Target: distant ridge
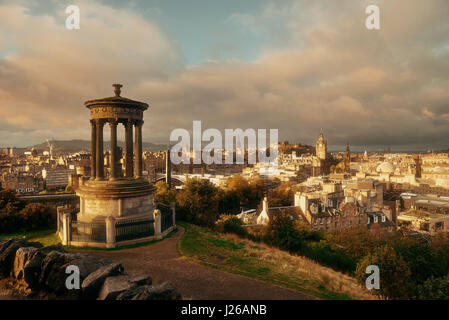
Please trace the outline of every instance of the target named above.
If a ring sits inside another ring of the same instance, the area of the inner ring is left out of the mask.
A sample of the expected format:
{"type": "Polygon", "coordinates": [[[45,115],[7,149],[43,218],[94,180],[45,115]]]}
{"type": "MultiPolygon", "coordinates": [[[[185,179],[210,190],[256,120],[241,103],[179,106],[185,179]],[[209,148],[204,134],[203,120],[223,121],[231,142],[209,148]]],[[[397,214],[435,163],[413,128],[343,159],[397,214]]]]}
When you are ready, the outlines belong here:
{"type": "MultiPolygon", "coordinates": [[[[50,142],[54,147],[54,151],[58,153],[71,153],[76,152],[85,151],[89,152],[91,147],[91,142],[88,140],[84,140],[77,139],[73,140],[50,140],[50,142]]],[[[167,149],[167,145],[160,144],[156,144],[145,142],[143,142],[143,151],[159,151],[167,149]]],[[[40,150],[48,150],[47,141],[42,143],[27,147],[29,149],[33,148],[40,150]]],[[[110,146],[110,141],[104,141],[104,150],[108,150],[110,146]]],[[[124,147],[124,141],[117,141],[119,147],[124,147]]]]}

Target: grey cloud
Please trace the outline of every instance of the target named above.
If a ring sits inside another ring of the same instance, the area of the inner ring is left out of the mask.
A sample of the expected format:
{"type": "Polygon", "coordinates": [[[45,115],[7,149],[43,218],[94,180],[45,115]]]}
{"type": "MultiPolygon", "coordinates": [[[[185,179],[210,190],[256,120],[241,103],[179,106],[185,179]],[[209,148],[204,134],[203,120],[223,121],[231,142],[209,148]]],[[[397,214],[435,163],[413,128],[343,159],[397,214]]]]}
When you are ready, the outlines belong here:
{"type": "MultiPolygon", "coordinates": [[[[279,128],[281,139],[313,143],[322,127],[332,146],[343,146],[348,141],[356,148],[393,146],[399,149],[449,147],[448,105],[449,59],[449,20],[449,2],[441,0],[424,1],[289,1],[280,9],[272,2],[245,21],[271,29],[274,19],[284,23],[271,31],[284,37],[284,46],[265,51],[257,61],[215,61],[193,67],[185,66],[181,50],[155,26],[129,12],[116,10],[96,4],[84,4],[91,10],[104,10],[104,18],[123,21],[111,32],[98,16],[90,21],[95,28],[67,41],[53,20],[48,18],[42,27],[34,31],[17,27],[10,18],[0,22],[7,31],[25,37],[19,42],[21,50],[17,55],[0,61],[0,115],[14,125],[22,119],[4,106],[21,106],[25,116],[35,119],[30,126],[42,137],[51,129],[59,135],[69,138],[88,137],[88,114],[82,104],[84,100],[111,95],[111,82],[121,81],[125,85],[122,95],[148,102],[151,107],[145,114],[144,140],[166,144],[171,129],[182,127],[191,130],[192,120],[203,120],[203,128],[279,128]],[[378,33],[364,29],[364,6],[374,2],[381,6],[381,29],[378,33]],[[47,48],[32,49],[39,41],[44,30],[47,48]]],[[[26,14],[14,11],[19,21],[25,21],[26,14]]],[[[6,14],[0,5],[0,18],[6,14]]],[[[19,125],[10,130],[24,130],[19,125]]]]}

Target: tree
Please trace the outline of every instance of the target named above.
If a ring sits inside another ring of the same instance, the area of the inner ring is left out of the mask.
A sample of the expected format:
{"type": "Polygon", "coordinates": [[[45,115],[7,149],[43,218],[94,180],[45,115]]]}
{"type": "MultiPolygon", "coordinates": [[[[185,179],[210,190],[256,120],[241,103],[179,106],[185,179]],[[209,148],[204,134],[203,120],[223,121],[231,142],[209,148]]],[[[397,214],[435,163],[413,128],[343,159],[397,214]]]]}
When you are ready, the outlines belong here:
{"type": "Polygon", "coordinates": [[[19,212],[18,217],[20,220],[21,228],[25,231],[42,228],[47,228],[55,225],[56,221],[56,213],[54,209],[47,206],[41,203],[29,203],[19,212]]]}
{"type": "Polygon", "coordinates": [[[298,190],[294,187],[295,183],[293,182],[285,182],[280,184],[277,188],[273,189],[272,192],[269,202],[270,207],[291,206],[294,198],[294,193],[298,190]]]}
{"type": "Polygon", "coordinates": [[[375,265],[379,267],[380,273],[380,290],[373,289],[373,293],[384,299],[408,299],[411,284],[410,271],[408,266],[401,256],[397,254],[393,248],[388,245],[384,245],[375,249],[361,260],[357,266],[356,273],[357,278],[364,287],[367,278],[366,269],[369,265],[375,265]]]}
{"type": "Polygon", "coordinates": [[[233,215],[220,215],[220,218],[215,222],[216,230],[220,232],[228,233],[232,233],[236,234],[240,236],[245,236],[247,235],[247,231],[243,226],[243,221],[237,217],[233,215]]]}
{"type": "Polygon", "coordinates": [[[303,247],[303,242],[297,229],[294,222],[289,215],[282,213],[276,213],[271,216],[268,224],[265,229],[264,234],[264,240],[268,243],[290,252],[299,253],[303,247]]]}
{"type": "Polygon", "coordinates": [[[0,191],[0,209],[2,209],[6,207],[8,203],[15,203],[17,200],[16,195],[14,191],[10,189],[5,189],[0,191]]]}
{"type": "Polygon", "coordinates": [[[240,175],[234,175],[226,181],[226,185],[223,189],[225,193],[225,196],[234,201],[234,207],[245,205],[252,202],[256,202],[261,200],[263,196],[263,191],[264,183],[261,178],[252,178],[248,180],[240,175]]]}
{"type": "Polygon", "coordinates": [[[171,203],[169,202],[175,202],[176,198],[176,191],[172,188],[171,188],[167,182],[163,181],[159,181],[155,184],[156,190],[156,191],[154,195],[155,199],[161,203],[168,205],[171,203]]]}
{"type": "Polygon", "coordinates": [[[449,275],[442,278],[436,278],[432,277],[424,282],[424,284],[418,287],[418,299],[427,300],[449,300],[449,275]]]}
{"type": "Polygon", "coordinates": [[[183,190],[181,190],[177,196],[177,201],[179,217],[183,220],[197,224],[212,227],[217,219],[218,215],[219,192],[217,187],[207,180],[194,178],[192,179],[188,179],[183,190]]]}

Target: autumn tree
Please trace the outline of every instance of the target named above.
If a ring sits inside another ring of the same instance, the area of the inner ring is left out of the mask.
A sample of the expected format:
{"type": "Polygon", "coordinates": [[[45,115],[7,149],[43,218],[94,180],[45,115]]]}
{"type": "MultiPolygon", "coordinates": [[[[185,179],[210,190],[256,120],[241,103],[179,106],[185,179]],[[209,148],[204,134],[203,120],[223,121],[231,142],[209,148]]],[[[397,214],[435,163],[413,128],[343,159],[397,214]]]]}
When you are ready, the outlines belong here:
{"type": "Polygon", "coordinates": [[[290,181],[289,182],[285,182],[280,184],[277,188],[273,189],[270,197],[269,202],[270,207],[291,206],[294,200],[294,195],[297,190],[295,187],[295,183],[290,181]]]}
{"type": "Polygon", "coordinates": [[[188,179],[182,190],[177,195],[177,211],[181,219],[190,222],[201,225],[212,227],[217,219],[219,214],[218,208],[219,198],[219,191],[217,187],[207,180],[195,178],[191,179],[188,179]]]}
{"type": "Polygon", "coordinates": [[[361,260],[357,266],[356,273],[357,278],[362,285],[365,286],[367,277],[369,276],[366,272],[367,266],[374,265],[378,266],[380,273],[380,290],[372,289],[373,293],[384,299],[409,299],[409,291],[411,283],[410,272],[408,265],[401,256],[397,254],[395,250],[390,245],[385,245],[374,249],[372,253],[370,253],[361,260]]]}
{"type": "Polygon", "coordinates": [[[168,205],[176,200],[176,193],[175,189],[171,188],[167,182],[163,181],[159,181],[155,183],[156,191],[154,195],[156,201],[168,205]]]}
{"type": "Polygon", "coordinates": [[[0,209],[2,209],[6,207],[8,203],[15,203],[17,200],[16,195],[14,191],[10,189],[5,189],[0,191],[0,209]]]}
{"type": "Polygon", "coordinates": [[[278,247],[285,250],[292,252],[299,253],[303,246],[303,243],[295,223],[291,217],[285,213],[281,212],[282,213],[274,213],[269,221],[269,222],[264,231],[264,241],[270,244],[278,247]]]}

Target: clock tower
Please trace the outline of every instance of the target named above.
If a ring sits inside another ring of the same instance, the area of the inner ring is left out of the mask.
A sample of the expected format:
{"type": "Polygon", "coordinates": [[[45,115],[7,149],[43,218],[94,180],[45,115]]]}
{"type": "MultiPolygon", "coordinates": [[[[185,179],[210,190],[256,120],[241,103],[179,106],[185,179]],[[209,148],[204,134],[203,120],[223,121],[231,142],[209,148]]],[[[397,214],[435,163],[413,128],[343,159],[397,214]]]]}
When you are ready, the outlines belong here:
{"type": "Polygon", "coordinates": [[[327,142],[322,131],[321,131],[320,135],[317,141],[316,142],[316,156],[321,160],[327,161],[327,142]]]}

